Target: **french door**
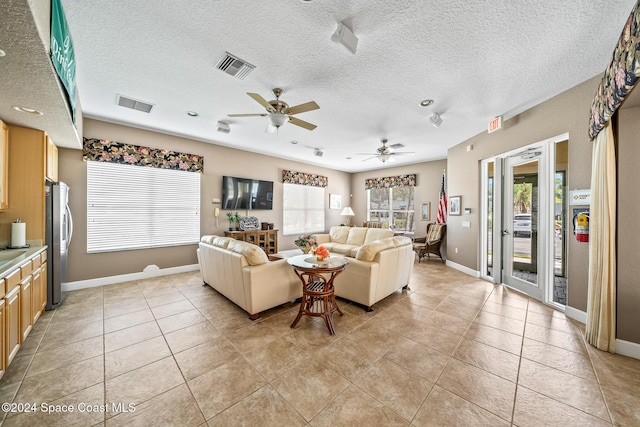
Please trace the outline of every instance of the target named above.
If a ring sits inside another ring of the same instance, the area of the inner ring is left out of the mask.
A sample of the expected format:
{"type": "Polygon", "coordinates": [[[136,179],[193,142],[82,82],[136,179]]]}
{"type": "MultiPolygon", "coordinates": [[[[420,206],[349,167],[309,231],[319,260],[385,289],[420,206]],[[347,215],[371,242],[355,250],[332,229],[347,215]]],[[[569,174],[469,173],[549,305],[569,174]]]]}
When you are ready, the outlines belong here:
{"type": "Polygon", "coordinates": [[[566,252],[558,249],[563,247],[557,227],[565,222],[558,220],[564,217],[564,199],[566,192],[558,189],[559,176],[563,178],[567,165],[565,155],[561,161],[557,160],[558,147],[562,146],[565,151],[568,144],[568,135],[563,135],[482,161],[482,218],[483,226],[481,232],[481,277],[496,283],[502,283],[543,302],[562,308],[566,301],[556,298],[558,282],[562,284],[566,295],[566,280],[563,269],[558,269],[559,264],[563,266],[566,252]]]}

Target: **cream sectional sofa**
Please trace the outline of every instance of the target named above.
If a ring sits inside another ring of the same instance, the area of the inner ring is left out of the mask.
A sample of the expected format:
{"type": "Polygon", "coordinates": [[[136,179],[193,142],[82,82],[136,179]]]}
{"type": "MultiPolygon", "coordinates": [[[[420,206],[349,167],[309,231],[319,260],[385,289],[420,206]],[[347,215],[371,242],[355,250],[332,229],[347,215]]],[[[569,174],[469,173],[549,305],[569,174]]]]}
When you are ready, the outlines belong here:
{"type": "Polygon", "coordinates": [[[302,296],[301,282],[284,259],[270,262],[262,249],[255,245],[230,238],[210,235],[202,237],[197,250],[197,255],[203,282],[210,286],[249,313],[252,320],[259,318],[261,312],[274,307],[294,300],[302,296]]]}
{"type": "Polygon", "coordinates": [[[330,252],[349,257],[349,264],[342,274],[336,277],[334,284],[336,295],[363,305],[369,311],[373,305],[401,288],[408,286],[411,276],[415,257],[411,239],[403,236],[395,236],[392,230],[372,228],[339,226],[331,228],[328,234],[314,234],[317,244],[325,246],[330,252]]]}

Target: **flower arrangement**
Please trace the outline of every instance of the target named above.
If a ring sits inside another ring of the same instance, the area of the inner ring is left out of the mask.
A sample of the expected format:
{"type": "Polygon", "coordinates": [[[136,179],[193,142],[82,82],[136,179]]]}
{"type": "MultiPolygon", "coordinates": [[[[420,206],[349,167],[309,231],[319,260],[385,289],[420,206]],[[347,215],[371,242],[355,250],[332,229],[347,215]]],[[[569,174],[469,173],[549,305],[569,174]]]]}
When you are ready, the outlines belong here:
{"type": "Polygon", "coordinates": [[[315,238],[312,235],[306,234],[303,235],[298,237],[294,242],[303,252],[304,253],[308,253],[316,244],[315,238]]]}
{"type": "Polygon", "coordinates": [[[328,250],[322,245],[320,245],[315,249],[315,253],[318,261],[321,261],[327,258],[329,258],[330,254],[328,250]]]}

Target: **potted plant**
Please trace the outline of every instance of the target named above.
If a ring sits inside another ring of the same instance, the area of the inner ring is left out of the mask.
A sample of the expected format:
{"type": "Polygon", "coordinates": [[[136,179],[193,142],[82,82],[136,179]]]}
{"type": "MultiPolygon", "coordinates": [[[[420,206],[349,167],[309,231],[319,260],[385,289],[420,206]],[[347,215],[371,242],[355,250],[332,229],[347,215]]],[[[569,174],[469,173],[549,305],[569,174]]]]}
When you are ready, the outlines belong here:
{"type": "Polygon", "coordinates": [[[241,217],[238,212],[235,212],[234,214],[234,218],[235,222],[237,225],[236,229],[239,230],[241,217]]]}
{"type": "Polygon", "coordinates": [[[234,231],[234,224],[236,221],[236,217],[237,213],[233,214],[235,213],[228,211],[230,212],[226,212],[226,215],[228,219],[229,223],[229,231],[234,231]]]}

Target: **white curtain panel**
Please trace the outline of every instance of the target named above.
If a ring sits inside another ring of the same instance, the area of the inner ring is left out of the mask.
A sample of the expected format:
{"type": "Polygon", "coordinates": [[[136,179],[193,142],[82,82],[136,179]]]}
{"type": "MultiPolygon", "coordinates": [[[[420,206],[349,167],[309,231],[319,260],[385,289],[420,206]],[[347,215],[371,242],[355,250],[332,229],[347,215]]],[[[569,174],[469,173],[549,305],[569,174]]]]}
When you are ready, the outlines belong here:
{"type": "Polygon", "coordinates": [[[589,222],[590,233],[589,240],[589,272],[586,339],[590,344],[603,351],[615,352],[616,306],[616,258],[615,247],[616,225],[616,182],[615,145],[611,122],[611,120],[596,137],[593,148],[590,215],[589,222]]]}

